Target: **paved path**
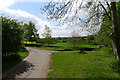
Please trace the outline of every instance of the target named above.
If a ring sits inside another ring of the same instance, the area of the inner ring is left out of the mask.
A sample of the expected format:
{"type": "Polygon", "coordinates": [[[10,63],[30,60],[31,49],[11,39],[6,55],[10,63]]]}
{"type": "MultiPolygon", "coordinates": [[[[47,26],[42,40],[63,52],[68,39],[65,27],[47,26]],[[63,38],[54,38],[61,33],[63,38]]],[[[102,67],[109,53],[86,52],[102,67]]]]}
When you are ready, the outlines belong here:
{"type": "Polygon", "coordinates": [[[15,66],[8,70],[7,72],[3,73],[3,77],[8,78],[46,78],[49,71],[50,63],[50,54],[55,52],[59,52],[58,51],[48,50],[37,49],[31,48],[26,48],[30,53],[30,55],[22,61],[15,66]]]}

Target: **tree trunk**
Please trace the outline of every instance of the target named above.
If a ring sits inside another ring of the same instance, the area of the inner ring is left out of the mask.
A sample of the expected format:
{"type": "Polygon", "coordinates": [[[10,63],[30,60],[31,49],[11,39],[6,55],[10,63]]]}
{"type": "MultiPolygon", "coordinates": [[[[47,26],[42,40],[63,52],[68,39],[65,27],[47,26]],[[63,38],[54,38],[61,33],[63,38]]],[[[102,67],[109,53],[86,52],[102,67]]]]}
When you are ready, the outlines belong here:
{"type": "Polygon", "coordinates": [[[111,9],[112,19],[113,33],[111,36],[113,45],[113,50],[116,54],[117,61],[118,60],[120,60],[120,40],[119,42],[120,38],[119,33],[119,28],[120,30],[118,23],[119,25],[118,21],[117,12],[116,6],[116,2],[111,2],[111,9]]]}
{"type": "MultiPolygon", "coordinates": [[[[114,54],[116,55],[117,52],[116,41],[114,32],[113,31],[110,35],[110,36],[112,40],[112,45],[114,54]]],[[[116,58],[117,60],[117,55],[116,58]]]]}

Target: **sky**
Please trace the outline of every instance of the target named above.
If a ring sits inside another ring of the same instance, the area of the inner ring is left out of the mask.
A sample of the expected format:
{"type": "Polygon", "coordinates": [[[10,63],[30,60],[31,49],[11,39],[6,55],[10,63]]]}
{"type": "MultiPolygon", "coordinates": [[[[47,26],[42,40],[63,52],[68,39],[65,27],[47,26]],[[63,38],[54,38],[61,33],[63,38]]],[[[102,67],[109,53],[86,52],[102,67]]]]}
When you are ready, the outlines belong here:
{"type": "MultiPolygon", "coordinates": [[[[52,31],[52,37],[67,37],[71,36],[71,32],[75,29],[77,28],[75,27],[69,27],[68,29],[67,25],[59,26],[55,26],[59,23],[57,21],[47,20],[45,12],[44,14],[42,14],[40,9],[41,7],[42,6],[50,1],[48,0],[0,0],[0,14],[2,14],[8,17],[19,20],[20,21],[28,22],[31,21],[35,23],[36,27],[38,30],[39,36],[42,37],[43,37],[42,34],[43,34],[45,25],[49,26],[52,31]]],[[[80,32],[80,36],[84,36],[89,32],[82,31],[80,32]]]]}

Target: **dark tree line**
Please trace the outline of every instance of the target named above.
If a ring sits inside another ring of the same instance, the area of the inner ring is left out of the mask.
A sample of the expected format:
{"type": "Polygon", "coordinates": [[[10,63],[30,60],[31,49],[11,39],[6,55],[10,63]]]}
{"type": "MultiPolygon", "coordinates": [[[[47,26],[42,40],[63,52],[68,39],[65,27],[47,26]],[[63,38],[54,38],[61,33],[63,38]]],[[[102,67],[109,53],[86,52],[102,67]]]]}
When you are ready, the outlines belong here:
{"type": "Polygon", "coordinates": [[[27,23],[29,24],[21,22],[20,22],[17,20],[16,20],[2,16],[0,17],[2,24],[2,50],[3,56],[8,56],[19,51],[20,51],[20,50],[23,46],[23,42],[26,37],[27,40],[31,40],[31,38],[35,40],[35,39],[39,38],[39,35],[37,33],[37,29],[35,28],[35,24],[31,22],[27,23]]]}

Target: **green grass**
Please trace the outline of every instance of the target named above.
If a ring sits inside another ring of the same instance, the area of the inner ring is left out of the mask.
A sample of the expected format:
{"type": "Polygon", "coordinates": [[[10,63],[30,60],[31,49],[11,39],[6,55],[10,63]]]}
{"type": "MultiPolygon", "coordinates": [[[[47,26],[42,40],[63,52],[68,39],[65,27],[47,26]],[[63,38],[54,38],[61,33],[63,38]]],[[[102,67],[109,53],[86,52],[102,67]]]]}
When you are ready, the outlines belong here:
{"type": "MultiPolygon", "coordinates": [[[[62,43],[50,44],[50,46],[51,46],[64,47],[69,47],[71,45],[69,43],[65,43],[61,42],[62,43]]],[[[99,46],[97,45],[91,45],[83,44],[85,45],[80,45],[77,47],[81,47],[92,48],[99,48],[99,46]]]]}
{"type": "MultiPolygon", "coordinates": [[[[49,44],[49,46],[44,46],[46,45],[38,47],[33,46],[32,48],[44,49],[51,50],[70,50],[68,49],[73,50],[77,49],[76,47],[75,49],[73,48],[72,47],[70,44],[62,42],[54,44],[49,44]]],[[[78,48],[99,48],[99,46],[97,45],[88,45],[84,44],[86,45],[79,45],[78,48]]]]}
{"type": "Polygon", "coordinates": [[[5,57],[2,61],[2,70],[3,72],[7,70],[15,65],[21,61],[30,54],[29,53],[28,51],[22,52],[21,51],[19,52],[14,54],[8,57],[5,57]]]}
{"type": "Polygon", "coordinates": [[[55,44],[49,44],[49,46],[45,44],[46,45],[41,46],[37,47],[39,46],[35,47],[37,46],[28,46],[30,47],[40,49],[53,50],[61,50],[59,51],[64,50],[68,48],[68,44],[66,43],[57,43],[55,44]]]}
{"type": "Polygon", "coordinates": [[[81,47],[88,48],[99,48],[99,46],[97,45],[88,45],[84,44],[86,45],[79,45],[79,47],[80,47],[83,48],[81,47]]]}
{"type": "Polygon", "coordinates": [[[58,47],[60,48],[56,47],[33,47],[35,46],[31,47],[32,48],[41,49],[52,50],[56,50],[61,51],[66,49],[64,48],[62,48],[58,47]]]}
{"type": "Polygon", "coordinates": [[[50,46],[54,46],[63,47],[68,47],[68,43],[59,42],[61,43],[51,44],[50,45],[50,46]]]}
{"type": "Polygon", "coordinates": [[[29,54],[29,52],[19,52],[18,54],[21,58],[22,60],[28,56],[29,54]]]}
{"type": "Polygon", "coordinates": [[[102,48],[104,49],[99,49],[96,51],[88,51],[84,52],[87,54],[82,54],[82,53],[80,54],[76,51],[67,51],[55,53],[52,54],[51,59],[52,59],[51,66],[51,71],[48,75],[48,78],[120,78],[119,76],[120,76],[117,72],[113,72],[109,65],[111,64],[111,62],[115,60],[113,54],[110,53],[110,48],[102,48]]]}

